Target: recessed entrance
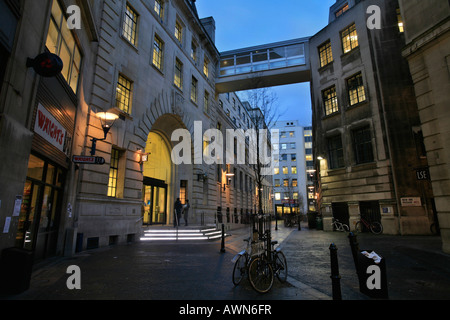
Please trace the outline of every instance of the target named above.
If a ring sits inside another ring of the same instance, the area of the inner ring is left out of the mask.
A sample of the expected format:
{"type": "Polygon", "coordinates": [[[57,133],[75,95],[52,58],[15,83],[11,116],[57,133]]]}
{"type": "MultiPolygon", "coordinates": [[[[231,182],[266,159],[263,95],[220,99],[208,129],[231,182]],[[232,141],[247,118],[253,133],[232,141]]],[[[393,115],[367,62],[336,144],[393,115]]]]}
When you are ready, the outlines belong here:
{"type": "Polygon", "coordinates": [[[144,213],[143,222],[145,225],[162,224],[166,224],[167,220],[167,194],[168,188],[167,184],[163,181],[151,178],[145,177],[144,180],[144,213]]]}
{"type": "Polygon", "coordinates": [[[143,164],[143,200],[144,204],[143,209],[143,225],[162,224],[168,223],[168,210],[169,206],[168,200],[169,190],[171,186],[172,172],[172,164],[169,147],[162,135],[156,132],[150,132],[147,141],[145,152],[149,153],[148,161],[143,164]]]}

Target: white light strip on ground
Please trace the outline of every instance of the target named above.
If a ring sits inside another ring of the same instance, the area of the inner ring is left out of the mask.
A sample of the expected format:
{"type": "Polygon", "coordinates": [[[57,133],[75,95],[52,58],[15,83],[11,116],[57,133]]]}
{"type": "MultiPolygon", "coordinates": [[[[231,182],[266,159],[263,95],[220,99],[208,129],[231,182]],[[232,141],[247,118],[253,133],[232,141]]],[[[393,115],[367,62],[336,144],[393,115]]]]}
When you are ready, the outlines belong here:
{"type": "Polygon", "coordinates": [[[141,241],[159,240],[206,240],[209,238],[207,237],[177,237],[179,238],[173,237],[155,237],[157,238],[151,237],[147,237],[149,238],[140,238],[141,241]]]}

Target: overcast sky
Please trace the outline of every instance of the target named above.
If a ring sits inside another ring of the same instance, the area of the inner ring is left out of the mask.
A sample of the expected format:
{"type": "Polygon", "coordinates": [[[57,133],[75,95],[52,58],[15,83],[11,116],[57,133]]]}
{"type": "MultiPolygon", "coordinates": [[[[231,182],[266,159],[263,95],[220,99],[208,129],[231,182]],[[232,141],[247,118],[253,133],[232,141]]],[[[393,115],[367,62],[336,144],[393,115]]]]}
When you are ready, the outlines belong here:
{"type": "MultiPolygon", "coordinates": [[[[329,7],[334,4],[335,0],[220,0],[197,0],[196,4],[198,13],[200,18],[212,16],[216,24],[215,45],[220,52],[287,40],[311,36],[315,34],[326,26],[328,22],[329,7]]],[[[311,124],[311,104],[309,83],[273,87],[277,94],[279,108],[284,111],[279,120],[299,120],[300,125],[306,126],[311,124]]]]}

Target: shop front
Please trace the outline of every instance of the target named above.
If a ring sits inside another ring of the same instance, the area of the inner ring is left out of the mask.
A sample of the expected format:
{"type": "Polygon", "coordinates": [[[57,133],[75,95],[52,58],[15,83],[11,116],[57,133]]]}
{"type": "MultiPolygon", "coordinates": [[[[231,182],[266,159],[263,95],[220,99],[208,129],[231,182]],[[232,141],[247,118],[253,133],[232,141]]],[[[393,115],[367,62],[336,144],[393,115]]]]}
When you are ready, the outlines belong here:
{"type": "Polygon", "coordinates": [[[66,172],[64,168],[57,165],[36,155],[32,154],[29,160],[28,172],[23,193],[16,237],[16,247],[23,248],[34,252],[34,256],[35,260],[41,260],[47,257],[55,255],[58,236],[58,232],[62,203],[64,189],[63,189],[66,172]]]}
{"type": "Polygon", "coordinates": [[[18,214],[18,220],[15,243],[15,247],[24,249],[33,252],[34,262],[39,261],[57,255],[60,250],[58,246],[64,232],[64,213],[68,211],[66,193],[69,175],[72,140],[76,111],[75,97],[68,95],[63,83],[57,78],[41,79],[38,89],[36,105],[33,113],[32,126],[33,136],[28,163],[28,168],[22,196],[17,199],[21,205],[18,214]]]}

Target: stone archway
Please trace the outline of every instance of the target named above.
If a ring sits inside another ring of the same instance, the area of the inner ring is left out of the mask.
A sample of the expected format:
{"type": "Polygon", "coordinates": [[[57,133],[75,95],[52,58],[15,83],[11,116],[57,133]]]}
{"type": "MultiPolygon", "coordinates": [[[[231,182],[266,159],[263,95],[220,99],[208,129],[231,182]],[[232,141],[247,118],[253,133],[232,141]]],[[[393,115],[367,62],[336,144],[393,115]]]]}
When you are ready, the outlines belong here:
{"type": "MultiPolygon", "coordinates": [[[[172,163],[170,155],[174,144],[171,140],[172,132],[177,129],[187,129],[193,136],[194,122],[186,112],[183,112],[183,99],[177,95],[161,94],[154,101],[143,113],[134,128],[134,134],[131,142],[149,154],[149,158],[150,164],[142,164],[143,193],[142,195],[145,200],[145,183],[167,184],[167,194],[166,215],[165,223],[169,224],[173,224],[174,203],[176,199],[180,194],[180,187],[182,184],[186,193],[185,198],[191,198],[194,187],[194,166],[185,164],[177,165],[172,163]],[[152,146],[152,139],[155,144],[152,146]]],[[[194,212],[196,208],[192,208],[190,212],[194,212]]],[[[156,219],[154,220],[160,222],[160,220],[156,219]]]]}

